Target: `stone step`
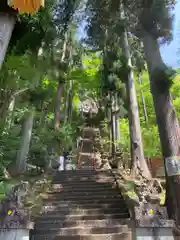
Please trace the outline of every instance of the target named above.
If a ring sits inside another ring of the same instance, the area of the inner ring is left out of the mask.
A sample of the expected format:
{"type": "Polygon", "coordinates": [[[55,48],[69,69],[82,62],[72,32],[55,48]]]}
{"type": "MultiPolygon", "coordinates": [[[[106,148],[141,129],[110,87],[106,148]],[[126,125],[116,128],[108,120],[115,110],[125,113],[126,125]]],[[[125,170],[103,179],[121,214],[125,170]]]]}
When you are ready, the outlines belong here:
{"type": "Polygon", "coordinates": [[[85,199],[81,200],[53,200],[53,201],[49,199],[43,199],[44,204],[49,202],[50,203],[55,206],[61,204],[67,203],[72,204],[80,204],[82,206],[85,204],[94,204],[92,205],[97,204],[118,204],[116,203],[122,204],[120,203],[124,202],[124,199],[119,198],[115,198],[109,199],[105,198],[107,199],[91,199],[83,200],[85,199]]]}
{"type": "Polygon", "coordinates": [[[59,183],[55,184],[52,184],[50,190],[49,190],[50,192],[59,191],[75,191],[73,190],[80,191],[91,191],[96,192],[106,191],[110,189],[117,190],[119,193],[119,189],[116,187],[115,183],[114,185],[111,183],[94,183],[86,185],[82,184],[75,186],[71,184],[64,184],[59,183]]]}
{"type": "Polygon", "coordinates": [[[106,214],[115,214],[117,213],[122,214],[126,214],[127,212],[127,208],[125,205],[121,207],[121,209],[116,207],[116,208],[107,209],[109,208],[104,209],[100,208],[93,209],[75,208],[77,209],[66,208],[62,209],[52,208],[43,208],[40,213],[40,216],[44,217],[48,217],[47,218],[58,214],[63,216],[64,215],[69,215],[67,214],[76,215],[89,215],[106,214]]]}
{"type": "Polygon", "coordinates": [[[89,157],[93,156],[93,153],[90,153],[78,152],[79,155],[83,155],[85,157],[89,157]]]}
{"type": "Polygon", "coordinates": [[[85,200],[89,201],[100,200],[98,201],[102,200],[106,200],[107,203],[107,200],[114,199],[118,199],[122,200],[118,194],[110,195],[103,195],[103,193],[99,194],[100,195],[95,194],[87,195],[84,194],[80,195],[76,195],[72,194],[68,195],[67,194],[63,195],[62,196],[58,194],[59,195],[47,195],[47,196],[42,198],[44,201],[44,199],[46,200],[48,199],[49,201],[54,200],[52,201],[56,200],[58,201],[60,200],[77,201],[75,202],[80,201],[85,201],[85,200]]]}
{"type": "Polygon", "coordinates": [[[90,138],[85,138],[87,137],[79,139],[80,142],[84,142],[93,143],[94,141],[90,138]]]}
{"type": "Polygon", "coordinates": [[[82,152],[80,152],[79,155],[80,163],[85,162],[93,163],[94,160],[95,165],[98,161],[102,161],[100,159],[100,156],[96,154],[90,154],[86,155],[86,153],[82,152]]]}
{"type": "Polygon", "coordinates": [[[72,192],[76,192],[80,194],[80,193],[84,192],[89,193],[87,192],[94,193],[100,193],[104,191],[105,193],[112,192],[116,193],[117,194],[121,195],[120,190],[116,187],[115,183],[113,186],[113,183],[101,184],[103,183],[98,183],[96,184],[92,184],[88,186],[89,185],[80,185],[82,184],[75,186],[77,185],[55,184],[51,187],[49,189],[46,193],[47,194],[59,194],[63,193],[72,194],[72,192]]]}
{"type": "Polygon", "coordinates": [[[64,184],[65,186],[72,185],[75,187],[76,187],[80,186],[79,187],[84,185],[85,186],[96,186],[97,183],[101,183],[102,185],[106,183],[107,183],[111,184],[115,182],[113,178],[103,178],[105,179],[100,178],[102,179],[88,180],[90,181],[86,180],[72,180],[74,179],[65,180],[57,179],[52,181],[52,184],[64,184]]]}
{"type": "Polygon", "coordinates": [[[93,153],[93,146],[89,146],[88,144],[84,144],[83,142],[83,147],[79,149],[81,152],[86,153],[93,153]]]}
{"type": "MultiPolygon", "coordinates": [[[[56,173],[57,177],[58,175],[62,176],[66,176],[75,175],[79,176],[83,175],[96,176],[100,174],[107,175],[112,175],[112,173],[108,170],[103,171],[105,170],[69,170],[71,171],[66,172],[68,171],[63,171],[56,173]]],[[[83,156],[84,155],[90,156],[93,153],[83,153],[82,151],[83,156]]]]}
{"type": "Polygon", "coordinates": [[[87,154],[83,152],[79,152],[79,158],[81,162],[84,161],[84,162],[87,161],[92,163],[93,159],[95,163],[98,161],[100,161],[100,156],[97,154],[91,154],[85,155],[87,154]]]}
{"type": "MultiPolygon", "coordinates": [[[[92,174],[98,174],[100,172],[104,173],[109,172],[111,171],[107,170],[93,170],[89,171],[87,170],[83,170],[85,171],[80,171],[82,173],[82,174],[85,173],[89,174],[87,173],[92,174]]],[[[79,171],[79,170],[71,170],[71,173],[78,173],[79,171]]],[[[62,173],[56,173],[58,174],[64,173],[62,174],[64,174],[68,173],[65,171],[60,172],[62,173]]],[[[87,155],[91,154],[93,153],[87,153],[87,155]]]]}
{"type": "Polygon", "coordinates": [[[107,219],[103,220],[90,220],[82,221],[84,220],[76,221],[69,221],[65,220],[59,221],[61,220],[53,221],[52,220],[40,221],[36,222],[35,229],[43,229],[45,225],[46,227],[46,229],[55,229],[64,228],[71,227],[69,228],[76,227],[94,227],[92,226],[101,227],[111,226],[124,225],[130,225],[130,220],[128,219],[107,219]]]}
{"type": "Polygon", "coordinates": [[[114,202],[106,203],[102,204],[102,203],[95,204],[91,203],[86,204],[85,202],[82,206],[82,204],[74,203],[75,204],[65,202],[65,203],[54,205],[52,205],[52,203],[47,204],[43,206],[43,209],[49,209],[51,210],[56,209],[57,211],[63,209],[67,208],[76,209],[85,209],[91,212],[94,209],[102,209],[103,212],[106,209],[113,208],[122,209],[122,207],[126,207],[126,203],[122,201],[121,200],[121,204],[119,201],[114,202]]]}
{"type": "Polygon", "coordinates": [[[86,128],[81,131],[81,135],[84,137],[94,137],[100,135],[100,133],[99,129],[87,128],[86,128]]]}
{"type": "MultiPolygon", "coordinates": [[[[95,183],[99,181],[100,180],[104,181],[109,180],[114,181],[114,177],[112,176],[88,176],[90,177],[84,176],[79,176],[73,177],[69,176],[65,177],[58,176],[60,177],[57,177],[53,179],[52,180],[52,184],[55,183],[65,183],[72,182],[73,184],[73,181],[77,183],[79,182],[79,183],[83,182],[88,181],[91,183],[95,183]],[[86,177],[87,180],[85,180],[86,177]],[[84,181],[83,179],[84,178],[84,181]]],[[[92,165],[87,166],[89,167],[92,165]]]]}
{"type": "Polygon", "coordinates": [[[69,235],[67,236],[76,235],[93,234],[106,234],[123,232],[127,232],[128,230],[128,229],[127,225],[108,226],[102,227],[88,227],[80,228],[82,227],[72,228],[57,228],[49,229],[48,225],[44,224],[45,225],[41,228],[36,229],[36,234],[43,235],[47,235],[45,236],[52,235],[56,236],[61,235],[69,235]]]}
{"type": "Polygon", "coordinates": [[[104,180],[108,179],[112,180],[116,179],[111,175],[102,175],[98,174],[100,175],[78,175],[70,176],[72,175],[66,176],[60,176],[62,175],[57,176],[52,179],[52,182],[57,181],[55,182],[59,181],[59,183],[63,181],[63,182],[74,181],[78,182],[85,181],[95,182],[97,180],[104,180]]]}
{"type": "Polygon", "coordinates": [[[129,216],[128,212],[124,213],[118,213],[118,212],[114,214],[105,214],[103,213],[91,215],[83,215],[85,214],[77,215],[78,214],[74,215],[70,214],[65,216],[57,214],[53,215],[46,216],[42,215],[39,215],[36,220],[38,221],[44,219],[46,221],[52,221],[56,222],[56,220],[61,220],[61,221],[65,219],[66,220],[72,221],[87,220],[96,220],[113,219],[120,219],[129,218],[129,216]]]}
{"type": "Polygon", "coordinates": [[[102,180],[111,179],[109,180],[114,180],[114,177],[110,175],[108,176],[99,175],[95,176],[90,176],[92,175],[86,176],[82,176],[79,175],[75,176],[65,176],[67,177],[62,176],[58,176],[53,179],[53,183],[56,179],[56,181],[58,180],[66,182],[67,181],[77,181],[75,182],[82,181],[95,181],[100,179],[102,180]]]}
{"type": "Polygon", "coordinates": [[[73,170],[60,172],[55,175],[52,182],[52,186],[49,190],[43,197],[42,208],[35,220],[35,228],[33,240],[59,240],[67,239],[70,240],[95,240],[120,239],[131,240],[131,233],[128,228],[128,219],[130,216],[125,202],[118,189],[114,187],[114,178],[109,170],[107,171],[86,170],[73,170]]]}
{"type": "Polygon", "coordinates": [[[96,199],[102,199],[107,198],[109,199],[120,198],[120,196],[117,191],[117,193],[112,191],[108,192],[91,192],[87,191],[83,193],[84,192],[76,192],[76,189],[74,189],[74,192],[72,192],[66,193],[68,192],[63,193],[63,192],[55,194],[55,193],[48,194],[42,199],[46,198],[54,200],[59,200],[64,199],[62,200],[68,199],[69,201],[74,199],[78,200],[82,200],[87,199],[87,200],[96,199]]]}
{"type": "Polygon", "coordinates": [[[95,132],[99,132],[100,131],[99,128],[85,127],[83,129],[84,132],[88,131],[95,132]]]}
{"type": "Polygon", "coordinates": [[[53,181],[52,184],[61,184],[65,186],[70,186],[68,185],[72,186],[71,185],[75,188],[77,187],[81,188],[83,186],[87,186],[87,188],[90,186],[94,186],[94,188],[97,184],[97,186],[100,185],[102,186],[107,183],[109,184],[109,187],[112,186],[113,182],[114,184],[115,182],[114,180],[110,178],[105,178],[107,179],[103,178],[105,179],[101,179],[89,180],[90,181],[86,180],[76,180],[71,179],[62,181],[60,180],[53,181]]]}
{"type": "Polygon", "coordinates": [[[41,235],[37,235],[32,239],[35,240],[131,240],[132,238],[132,234],[129,230],[128,232],[108,234],[95,234],[85,235],[67,236],[55,236],[57,237],[51,236],[41,235]]]}
{"type": "Polygon", "coordinates": [[[87,166],[87,162],[86,164],[84,163],[80,165],[78,165],[79,170],[80,169],[92,169],[95,168],[91,165],[87,166]]]}
{"type": "Polygon", "coordinates": [[[100,189],[97,189],[93,188],[95,189],[91,188],[93,189],[88,189],[88,192],[87,189],[87,188],[83,190],[85,191],[83,191],[80,189],[75,190],[77,189],[72,190],[74,189],[65,189],[67,190],[61,189],[52,191],[48,191],[45,193],[49,196],[53,195],[56,196],[60,196],[71,195],[76,196],[87,195],[85,196],[100,195],[108,196],[115,195],[120,195],[120,191],[119,193],[118,190],[111,188],[108,189],[108,188],[103,191],[101,187],[102,192],[101,190],[100,192],[100,189]]]}
{"type": "MultiPolygon", "coordinates": [[[[74,179],[81,180],[81,178],[94,179],[92,180],[96,179],[105,178],[110,178],[114,179],[113,175],[109,174],[104,174],[100,173],[95,175],[96,174],[92,175],[94,174],[84,174],[82,175],[77,173],[73,175],[72,174],[62,175],[60,175],[60,174],[54,177],[53,180],[60,179],[58,180],[63,180],[74,179]]],[[[66,172],[68,172],[72,171],[70,170],[68,171],[66,172]]],[[[79,171],[81,171],[80,169],[79,171]]],[[[91,171],[90,169],[89,171],[91,171]]]]}

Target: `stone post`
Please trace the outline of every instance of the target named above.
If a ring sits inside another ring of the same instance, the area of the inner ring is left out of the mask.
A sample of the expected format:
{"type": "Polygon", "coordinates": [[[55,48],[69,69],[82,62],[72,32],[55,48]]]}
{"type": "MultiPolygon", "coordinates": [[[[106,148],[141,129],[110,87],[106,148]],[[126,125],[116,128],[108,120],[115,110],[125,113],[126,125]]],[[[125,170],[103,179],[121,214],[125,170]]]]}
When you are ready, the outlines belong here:
{"type": "Polygon", "coordinates": [[[172,220],[168,220],[166,208],[164,207],[160,207],[156,204],[150,203],[144,204],[146,203],[141,203],[140,207],[135,207],[135,218],[134,229],[133,240],[174,240],[173,231],[174,225],[174,221],[172,220]]]}

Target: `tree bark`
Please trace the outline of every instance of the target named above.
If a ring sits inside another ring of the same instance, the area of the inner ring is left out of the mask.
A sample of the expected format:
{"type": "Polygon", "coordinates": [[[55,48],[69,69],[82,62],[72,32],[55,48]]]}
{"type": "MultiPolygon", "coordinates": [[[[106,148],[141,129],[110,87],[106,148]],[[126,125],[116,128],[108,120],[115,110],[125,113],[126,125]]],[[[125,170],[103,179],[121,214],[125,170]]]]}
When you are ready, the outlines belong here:
{"type": "Polygon", "coordinates": [[[119,114],[118,110],[119,108],[118,104],[117,93],[114,93],[114,96],[112,96],[112,120],[113,128],[114,144],[113,142],[114,146],[114,152],[117,152],[118,147],[119,149],[120,137],[120,133],[119,118],[119,114]]]}
{"type": "Polygon", "coordinates": [[[60,125],[60,103],[62,95],[63,88],[63,84],[60,82],[58,83],[57,94],[55,108],[55,129],[59,129],[60,125]]]}
{"type": "MultiPolygon", "coordinates": [[[[112,152],[112,144],[111,143],[112,139],[112,135],[111,120],[112,122],[111,117],[111,108],[108,104],[107,112],[107,116],[108,128],[108,134],[109,140],[108,138],[109,142],[109,154],[113,153],[112,152]]],[[[108,100],[110,99],[110,95],[109,93],[108,100]]]]}
{"type": "Polygon", "coordinates": [[[138,164],[141,169],[142,169],[145,176],[149,178],[151,177],[151,174],[148,168],[147,163],[144,157],[143,145],[142,140],[140,124],[138,107],[136,93],[135,85],[134,81],[134,77],[132,69],[130,50],[129,47],[127,33],[125,29],[121,36],[121,46],[123,54],[126,59],[127,65],[128,70],[126,79],[126,85],[127,95],[128,107],[129,125],[130,133],[131,149],[132,167],[131,165],[132,174],[135,174],[138,164]]]}
{"type": "MultiPolygon", "coordinates": [[[[59,79],[57,91],[57,95],[55,109],[55,129],[59,129],[60,125],[60,105],[62,94],[64,83],[64,79],[61,78],[63,77],[59,77],[59,79]]],[[[63,63],[66,57],[67,46],[67,42],[68,38],[67,31],[65,34],[65,37],[63,45],[63,49],[61,59],[61,63],[63,63]]]]}
{"type": "Polygon", "coordinates": [[[0,13],[0,30],[1,28],[0,35],[0,69],[1,69],[7,50],[11,37],[13,29],[14,29],[15,22],[15,18],[13,16],[9,16],[9,14],[6,14],[0,13]]]}
{"type": "Polygon", "coordinates": [[[114,94],[110,93],[111,106],[110,111],[110,117],[111,123],[110,121],[111,136],[111,155],[114,156],[115,156],[115,150],[116,152],[115,143],[115,115],[113,109],[114,111],[113,107],[114,103],[113,95],[114,94]]]}
{"type": "MultiPolygon", "coordinates": [[[[141,96],[142,105],[143,107],[144,119],[146,123],[148,122],[148,118],[146,106],[144,95],[142,89],[141,90],[140,88],[141,96]]],[[[138,74],[138,82],[140,87],[141,89],[142,84],[142,82],[141,77],[139,72],[138,74]]]]}
{"type": "Polygon", "coordinates": [[[120,108],[118,99],[118,95],[116,92],[116,101],[115,105],[116,111],[116,142],[117,140],[116,148],[120,149],[120,127],[119,118],[119,114],[120,108]]]}
{"type": "Polygon", "coordinates": [[[72,86],[73,83],[72,80],[70,80],[67,86],[68,89],[66,98],[65,113],[65,122],[66,122],[70,123],[71,122],[72,112],[72,101],[73,97],[72,86]]]}
{"type": "Polygon", "coordinates": [[[22,137],[20,150],[18,156],[17,155],[16,165],[18,173],[25,173],[27,165],[27,158],[29,151],[29,149],[31,138],[33,126],[33,124],[35,113],[32,109],[27,115],[24,122],[23,127],[23,132],[22,137]]]}
{"type": "Polygon", "coordinates": [[[72,117],[72,105],[73,95],[72,86],[73,82],[74,81],[70,80],[70,88],[68,94],[68,110],[67,108],[68,112],[67,110],[68,121],[70,124],[72,117]]]}
{"type": "MultiPolygon", "coordinates": [[[[159,75],[157,79],[157,71],[165,71],[165,66],[163,62],[161,57],[157,40],[152,37],[151,35],[145,34],[143,38],[144,49],[146,57],[148,69],[150,77],[150,83],[154,104],[161,145],[163,157],[164,157],[164,165],[169,164],[169,166],[173,168],[174,162],[172,161],[168,162],[167,158],[171,157],[180,156],[180,129],[179,124],[174,107],[172,103],[169,87],[164,88],[164,83],[162,78],[165,76],[159,75]]],[[[177,175],[167,173],[168,168],[165,167],[166,171],[166,201],[169,217],[174,218],[180,225],[180,166],[178,165],[176,172],[177,175]]],[[[174,161],[178,164],[180,162],[174,161]]]]}

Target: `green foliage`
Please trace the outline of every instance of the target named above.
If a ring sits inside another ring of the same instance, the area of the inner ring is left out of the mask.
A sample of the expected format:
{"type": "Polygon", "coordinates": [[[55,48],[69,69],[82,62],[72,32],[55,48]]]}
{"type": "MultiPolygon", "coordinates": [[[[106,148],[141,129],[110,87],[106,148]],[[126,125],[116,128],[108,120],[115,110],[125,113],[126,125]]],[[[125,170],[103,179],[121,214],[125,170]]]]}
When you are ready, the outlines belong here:
{"type": "Polygon", "coordinates": [[[53,1],[49,2],[46,2],[46,6],[45,8],[41,8],[37,13],[32,16],[28,14],[24,14],[18,15],[14,31],[11,40],[9,48],[9,53],[15,54],[18,55],[23,55],[28,51],[32,52],[36,54],[38,50],[42,43],[43,42],[47,45],[49,45],[52,41],[56,32],[52,17],[52,6],[53,1]]]}
{"type": "Polygon", "coordinates": [[[1,182],[0,180],[0,201],[4,199],[12,190],[17,184],[18,186],[18,182],[14,180],[7,180],[9,181],[1,182]]]}
{"type": "Polygon", "coordinates": [[[126,119],[121,119],[120,121],[121,137],[121,141],[122,149],[124,152],[128,152],[130,149],[130,144],[129,129],[128,120],[126,119]]]}
{"type": "MultiPolygon", "coordinates": [[[[143,72],[141,77],[142,81],[142,85],[139,85],[137,81],[136,82],[136,86],[138,102],[140,115],[141,127],[143,142],[145,156],[161,156],[161,150],[159,136],[156,121],[154,109],[152,96],[150,90],[148,73],[147,72],[143,72]],[[142,104],[141,93],[143,93],[145,100],[146,107],[148,118],[148,122],[145,122],[144,117],[143,106],[142,104]]],[[[179,95],[180,89],[180,79],[179,75],[170,74],[171,77],[175,76],[173,80],[172,78],[173,84],[171,90],[174,105],[176,109],[178,116],[180,120],[180,93],[179,95]]],[[[130,149],[130,143],[129,132],[128,119],[121,119],[120,121],[121,137],[121,143],[124,150],[125,151],[129,151],[130,149]]]]}
{"type": "Polygon", "coordinates": [[[5,167],[13,161],[17,160],[16,159],[17,150],[19,147],[20,139],[21,127],[17,125],[12,128],[11,129],[11,133],[10,135],[8,131],[2,133],[0,140],[0,153],[1,151],[0,157],[0,161],[3,167],[4,165],[5,167]]]}
{"type": "Polygon", "coordinates": [[[171,10],[173,9],[177,1],[173,0],[166,0],[152,1],[148,1],[144,2],[143,0],[134,1],[128,0],[127,1],[123,1],[125,8],[127,21],[131,30],[132,29],[136,32],[138,36],[142,36],[142,32],[144,34],[149,34],[153,36],[155,38],[159,39],[160,37],[163,42],[172,40],[172,23],[173,15],[171,10]]]}
{"type": "Polygon", "coordinates": [[[38,128],[34,129],[32,138],[31,143],[31,149],[29,157],[29,163],[39,167],[42,169],[46,169],[49,163],[50,159],[50,155],[54,153],[52,151],[54,147],[54,149],[57,155],[62,154],[63,151],[67,151],[71,146],[72,148],[74,137],[75,131],[72,127],[72,126],[68,124],[63,124],[59,130],[55,130],[52,128],[43,127],[43,128],[39,126],[38,128]]]}
{"type": "MultiPolygon", "coordinates": [[[[141,87],[136,81],[136,86],[138,102],[140,115],[141,127],[143,142],[145,156],[160,156],[161,154],[160,144],[157,126],[156,123],[155,115],[152,96],[150,92],[150,88],[149,84],[148,73],[144,72],[142,76],[142,83],[141,87]],[[148,117],[148,123],[144,121],[144,116],[143,107],[141,99],[141,92],[142,90],[145,100],[148,117]]],[[[121,135],[122,141],[122,145],[125,151],[129,151],[130,149],[130,143],[129,130],[128,119],[121,119],[120,122],[121,135]]]]}
{"type": "MultiPolygon", "coordinates": [[[[93,118],[94,124],[102,123],[105,118],[105,114],[112,105],[111,96],[116,93],[120,107],[120,125],[121,139],[120,143],[124,152],[130,151],[129,130],[127,115],[127,107],[125,85],[127,75],[129,71],[126,60],[122,54],[119,46],[121,34],[124,26],[129,26],[128,31],[143,23],[146,30],[157,36],[170,36],[170,29],[171,18],[165,8],[169,1],[162,0],[158,3],[146,1],[150,8],[149,12],[138,0],[138,9],[135,1],[129,1],[124,5],[126,13],[131,12],[124,21],[120,19],[120,1],[98,0],[93,1],[88,0],[84,13],[87,14],[87,41],[89,46],[83,45],[75,38],[78,22],[73,21],[78,18],[80,1],[65,0],[56,2],[54,6],[51,0],[38,13],[32,16],[25,14],[18,16],[6,59],[0,74],[0,115],[1,119],[0,126],[1,131],[0,142],[0,177],[4,174],[3,169],[11,163],[15,163],[20,145],[23,132],[23,123],[26,112],[30,110],[33,105],[36,109],[28,158],[28,163],[45,170],[50,161],[50,155],[59,154],[67,150],[75,144],[77,129],[83,121],[78,112],[79,103],[88,98],[93,99],[101,110],[99,115],[93,118]],[[59,130],[54,130],[54,111],[56,100],[58,81],[64,84],[60,105],[60,126],[59,130]],[[64,47],[64,40],[67,33],[67,47],[64,61],[60,61],[64,47]],[[66,122],[68,107],[72,106],[72,118],[66,122]],[[15,100],[15,107],[10,111],[10,103],[15,100]],[[72,101],[68,102],[68,95],[71,90],[72,101]],[[162,12],[164,22],[160,19],[158,11],[162,12]],[[71,82],[72,88],[68,89],[71,82]],[[158,26],[160,26],[160,32],[158,32],[158,26]],[[146,16],[147,22],[143,17],[146,16]]],[[[147,156],[156,156],[161,154],[159,139],[152,99],[150,91],[148,73],[143,72],[141,87],[136,81],[137,93],[145,154],[147,156]],[[141,91],[144,94],[148,116],[148,122],[145,122],[141,97],[141,91]]],[[[144,65],[144,56],[141,43],[134,35],[130,36],[131,54],[135,65],[135,70],[143,71],[144,65]]],[[[178,116],[180,118],[180,81],[176,78],[171,89],[178,116]]],[[[162,85],[169,88],[172,82],[172,72],[158,72],[156,77],[161,89],[162,85]]],[[[0,197],[5,191],[5,186],[0,185],[0,197]]],[[[104,136],[108,135],[107,123],[104,128],[104,136]]],[[[112,142],[106,140],[107,145],[112,142]]]]}

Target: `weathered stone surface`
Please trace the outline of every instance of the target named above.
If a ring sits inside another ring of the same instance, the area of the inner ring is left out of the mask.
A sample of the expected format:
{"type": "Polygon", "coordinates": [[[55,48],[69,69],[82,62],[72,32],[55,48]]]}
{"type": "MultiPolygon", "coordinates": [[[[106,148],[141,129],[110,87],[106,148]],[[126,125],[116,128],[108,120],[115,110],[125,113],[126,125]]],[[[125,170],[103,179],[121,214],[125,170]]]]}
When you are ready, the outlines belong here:
{"type": "Polygon", "coordinates": [[[57,184],[53,186],[52,191],[47,193],[49,197],[43,202],[45,212],[44,210],[37,218],[35,227],[36,231],[33,237],[38,240],[44,238],[51,239],[58,239],[59,235],[61,240],[65,238],[70,239],[103,239],[101,240],[110,239],[128,239],[124,233],[129,232],[127,222],[122,220],[129,218],[129,214],[127,208],[123,199],[116,189],[112,188],[114,182],[114,178],[109,170],[105,171],[99,170],[87,170],[79,169],[81,170],[67,171],[69,172],[58,173],[55,179],[57,184]],[[63,199],[65,201],[61,203],[63,199]]]}
{"type": "Polygon", "coordinates": [[[18,240],[29,240],[29,230],[27,229],[28,230],[24,229],[11,229],[9,230],[3,230],[5,231],[0,230],[0,240],[15,240],[13,239],[18,240]]]}
{"type": "Polygon", "coordinates": [[[159,195],[155,194],[157,195],[153,194],[150,194],[152,195],[146,195],[145,198],[147,202],[152,204],[156,204],[160,205],[160,200],[161,200],[159,195]]]}
{"type": "Polygon", "coordinates": [[[142,204],[138,207],[135,207],[135,222],[137,227],[173,227],[174,225],[174,221],[170,220],[168,220],[167,216],[167,212],[165,207],[160,207],[156,204],[152,204],[148,203],[146,204],[142,204]]]}
{"type": "Polygon", "coordinates": [[[136,228],[136,240],[148,240],[146,239],[151,240],[174,240],[173,234],[172,233],[172,229],[170,228],[136,228]]]}
{"type": "Polygon", "coordinates": [[[21,228],[26,228],[30,225],[32,225],[30,222],[30,216],[28,211],[24,209],[23,201],[25,196],[26,196],[28,185],[28,183],[24,182],[23,182],[14,187],[11,192],[5,197],[3,201],[0,202],[0,228],[2,229],[21,228]]]}
{"type": "Polygon", "coordinates": [[[158,218],[155,217],[151,219],[149,218],[144,218],[140,220],[135,220],[135,226],[138,227],[153,228],[173,228],[174,226],[174,221],[172,220],[161,220],[158,218]]]}

